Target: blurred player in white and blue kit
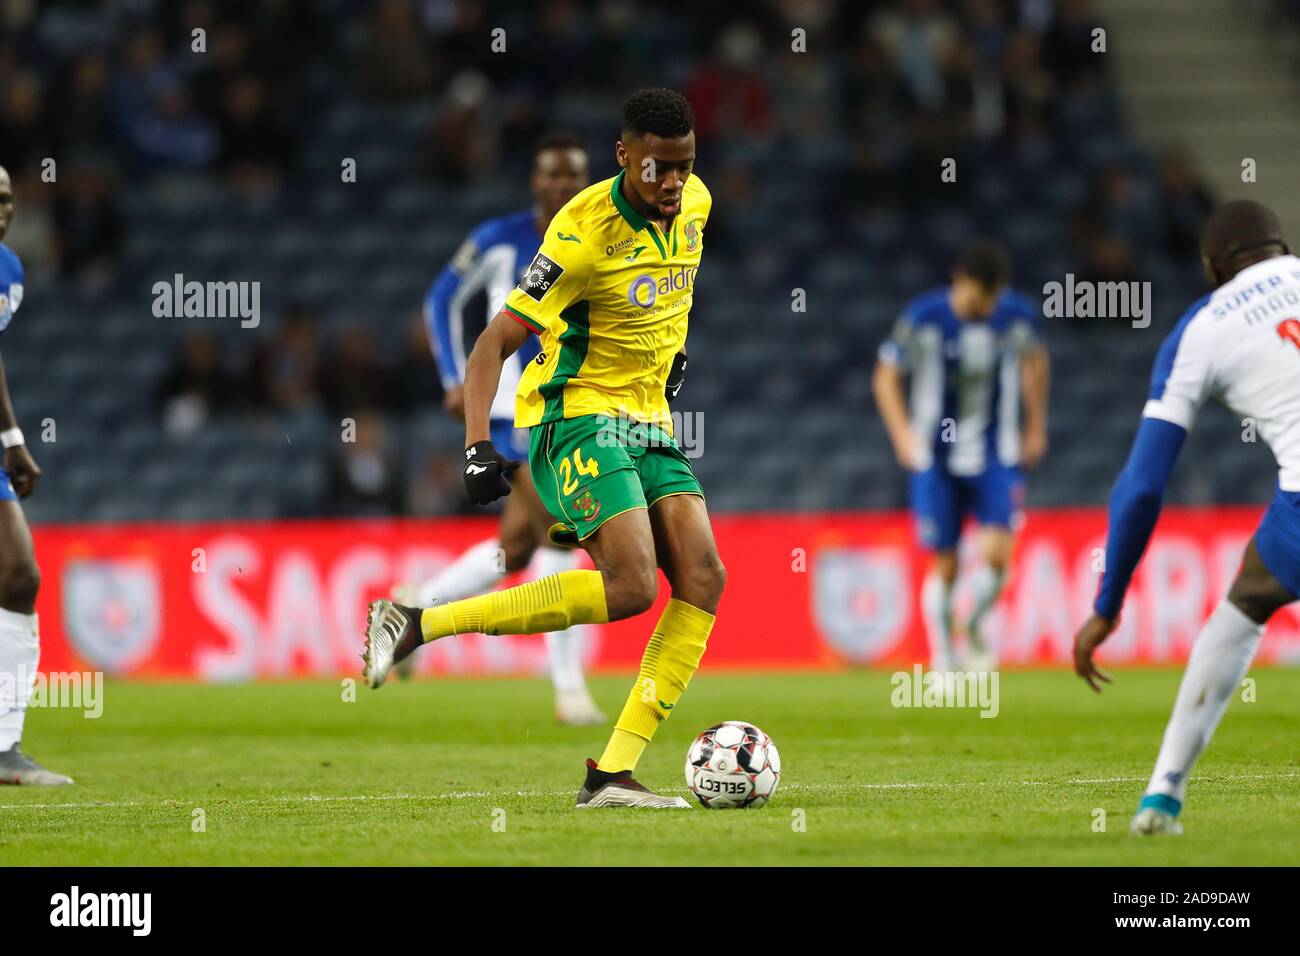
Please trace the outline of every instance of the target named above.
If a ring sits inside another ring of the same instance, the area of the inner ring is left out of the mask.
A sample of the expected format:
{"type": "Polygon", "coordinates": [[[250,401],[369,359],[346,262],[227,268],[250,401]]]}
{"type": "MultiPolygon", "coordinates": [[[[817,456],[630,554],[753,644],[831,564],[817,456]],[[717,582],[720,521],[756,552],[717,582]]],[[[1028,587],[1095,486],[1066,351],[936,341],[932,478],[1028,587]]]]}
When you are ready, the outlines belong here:
{"type": "Polygon", "coordinates": [[[1131,826],[1140,834],[1178,833],[1189,775],[1247,671],[1272,613],[1300,597],[1300,259],[1290,254],[1277,218],[1270,209],[1252,201],[1233,201],[1218,208],[1206,219],[1201,238],[1202,264],[1214,290],[1191,305],[1164,342],[1155,361],[1149,394],[1127,464],[1117,479],[1110,501],[1105,566],[1092,615],[1075,637],[1075,671],[1096,690],[1111,679],[1096,668],[1093,652],[1116,629],[1126,590],[1156,524],[1168,480],[1195,415],[1207,397],[1217,399],[1244,421],[1251,421],[1276,458],[1280,470],[1275,495],[1244,554],[1242,564],[1226,598],[1217,605],[1195,641],[1150,780],[1131,826]]]}
{"type": "MultiPolygon", "coordinates": [[[[444,408],[457,419],[464,419],[462,387],[467,357],[477,337],[530,265],[555,213],[589,183],[587,153],[579,140],[562,132],[545,135],[534,149],[531,185],[535,207],[485,221],[475,228],[431,287],[423,310],[444,390],[444,408]]],[[[557,549],[550,543],[547,532],[552,520],[541,502],[524,464],[511,477],[512,492],[505,500],[498,537],[483,541],[468,550],[432,580],[398,585],[393,594],[398,603],[425,608],[490,591],[506,575],[529,567],[531,576],[540,578],[575,568],[583,552],[557,549]]],[[[583,670],[584,625],[545,635],[557,719],[567,724],[599,724],[606,720],[588,691],[583,670]]],[[[491,413],[491,442],[509,458],[528,461],[528,430],[515,428],[515,395],[522,372],[539,353],[539,338],[531,337],[504,366],[491,413]]]]}
{"type": "MultiPolygon", "coordinates": [[[[73,783],[69,777],[46,770],[24,754],[19,745],[39,663],[39,632],[35,605],[40,583],[31,534],[18,500],[31,494],[42,474],[27,449],[13,410],[3,367],[0,361],[0,442],[3,446],[3,467],[0,471],[0,784],[56,785],[73,783]]],[[[23,300],[24,272],[17,255],[0,241],[0,333],[10,326],[23,300]]],[[[4,238],[13,219],[15,204],[10,174],[0,166],[0,240],[4,238]]]]}
{"type": "Polygon", "coordinates": [[[953,269],[951,284],[910,300],[881,349],[873,378],[874,394],[897,459],[910,474],[909,491],[919,542],[934,556],[921,595],[932,670],[988,670],[995,666],[995,649],[981,628],[1002,590],[1011,560],[1015,533],[1022,520],[1024,469],[1034,467],[1046,451],[1049,363],[1039,310],[1026,298],[1010,289],[1011,268],[1008,253],[993,241],[975,241],[962,251],[953,269]],[[954,650],[953,598],[958,572],[957,548],[965,519],[972,516],[980,526],[980,563],[971,580],[973,608],[965,627],[967,651],[959,660],[954,650]],[[910,376],[910,401],[904,382],[910,376]]]}

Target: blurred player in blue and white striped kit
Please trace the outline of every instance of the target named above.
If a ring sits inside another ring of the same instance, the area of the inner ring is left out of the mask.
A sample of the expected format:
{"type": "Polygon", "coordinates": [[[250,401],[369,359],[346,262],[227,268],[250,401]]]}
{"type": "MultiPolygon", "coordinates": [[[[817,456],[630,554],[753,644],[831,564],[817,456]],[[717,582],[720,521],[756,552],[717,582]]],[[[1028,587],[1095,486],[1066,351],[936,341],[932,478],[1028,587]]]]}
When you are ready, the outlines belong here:
{"type": "MultiPolygon", "coordinates": [[[[467,357],[478,334],[496,313],[532,261],[554,215],[589,182],[587,154],[580,140],[567,134],[551,132],[535,146],[530,184],[535,201],[534,207],[487,220],[474,229],[433,284],[425,300],[424,314],[445,394],[444,408],[458,420],[464,417],[462,386],[467,357]]],[[[402,583],[393,589],[397,602],[423,608],[487,592],[506,575],[530,567],[530,576],[539,578],[575,568],[583,552],[558,549],[550,543],[547,532],[553,520],[541,503],[524,463],[511,477],[512,493],[505,500],[498,537],[476,544],[430,581],[402,583]]],[[[582,663],[584,625],[545,635],[558,720],[570,724],[599,724],[606,720],[587,690],[582,663]]],[[[515,428],[515,395],[522,372],[539,352],[539,339],[532,336],[502,369],[500,385],[491,410],[492,444],[512,458],[528,461],[528,430],[515,428]]]]}
{"type": "Polygon", "coordinates": [[[950,284],[910,300],[880,351],[872,387],[897,458],[910,473],[910,498],[921,545],[935,556],[922,588],[922,606],[934,670],[988,670],[995,665],[995,650],[980,627],[1004,585],[1023,505],[1023,468],[1033,468],[1046,451],[1049,363],[1039,311],[1028,299],[1010,290],[1011,260],[1000,244],[977,240],[964,249],[954,267],[950,284]],[[959,662],[953,650],[953,596],[958,570],[957,547],[964,519],[972,515],[981,527],[981,563],[972,580],[975,605],[966,626],[967,653],[959,662]],[[910,401],[903,385],[910,376],[910,401]]]}
{"type": "MultiPolygon", "coordinates": [[[[32,493],[42,473],[28,450],[13,410],[3,367],[0,362],[0,442],[3,446],[3,465],[0,469],[0,784],[37,785],[70,785],[73,779],[41,767],[22,752],[20,745],[27,711],[36,678],[40,652],[38,622],[35,606],[41,578],[35,559],[32,537],[19,501],[32,493]]],[[[17,254],[0,242],[0,333],[10,326],[23,300],[24,272],[17,254]]],[[[0,239],[4,238],[14,214],[14,198],[10,174],[0,166],[0,239]]]]}

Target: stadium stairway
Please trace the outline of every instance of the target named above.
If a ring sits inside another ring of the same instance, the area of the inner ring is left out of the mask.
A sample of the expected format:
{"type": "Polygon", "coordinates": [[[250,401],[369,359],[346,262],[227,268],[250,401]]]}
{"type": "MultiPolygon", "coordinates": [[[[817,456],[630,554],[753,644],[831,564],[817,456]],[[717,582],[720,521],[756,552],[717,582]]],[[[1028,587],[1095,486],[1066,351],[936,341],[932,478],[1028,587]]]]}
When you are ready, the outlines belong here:
{"type": "Polygon", "coordinates": [[[1115,58],[1115,72],[1136,136],[1157,151],[1173,146],[1187,147],[1219,198],[1253,198],[1275,208],[1291,235],[1300,235],[1300,191],[1293,188],[1300,179],[1300,127],[1291,121],[1300,105],[1300,78],[1293,67],[1300,38],[1270,0],[1099,0],[1097,7],[1107,27],[1107,49],[1115,58]],[[1243,159],[1256,160],[1256,183],[1242,183],[1243,159]]]}

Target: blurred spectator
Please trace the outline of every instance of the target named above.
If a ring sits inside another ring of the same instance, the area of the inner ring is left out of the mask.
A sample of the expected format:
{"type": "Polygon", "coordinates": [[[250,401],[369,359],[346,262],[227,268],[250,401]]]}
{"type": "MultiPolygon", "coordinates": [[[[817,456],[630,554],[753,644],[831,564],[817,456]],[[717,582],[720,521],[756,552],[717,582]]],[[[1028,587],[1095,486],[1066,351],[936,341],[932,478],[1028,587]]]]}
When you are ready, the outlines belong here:
{"type": "Polygon", "coordinates": [[[106,57],[100,52],[83,55],[75,60],[56,97],[59,106],[52,119],[57,125],[57,149],[60,156],[101,150],[112,141],[112,125],[109,102],[110,73],[106,57]]]}
{"type": "Polygon", "coordinates": [[[116,66],[110,83],[110,97],[115,125],[120,132],[128,132],[148,115],[157,89],[175,81],[175,76],[166,66],[163,56],[163,41],[159,31],[145,28],[132,31],[125,43],[125,48],[115,59],[116,66]]]}
{"type": "MultiPolygon", "coordinates": [[[[387,99],[403,99],[430,92],[433,81],[433,60],[428,40],[410,0],[379,0],[372,12],[360,66],[363,87],[374,96],[387,99]]],[[[474,36],[474,42],[487,44],[488,36],[474,36]]]]}
{"type": "Polygon", "coordinates": [[[36,76],[28,72],[21,72],[0,85],[0,164],[14,172],[39,164],[43,158],[53,155],[53,144],[47,129],[40,84],[36,76]]]}
{"type": "Polygon", "coordinates": [[[958,25],[937,0],[902,0],[904,2],[882,6],[871,19],[871,28],[874,38],[894,63],[906,86],[914,103],[923,107],[935,107],[942,104],[944,93],[941,69],[958,37],[958,25]]]}
{"type": "Polygon", "coordinates": [[[38,167],[33,166],[24,171],[13,171],[13,184],[15,203],[15,213],[4,240],[25,264],[28,272],[51,271],[57,267],[58,245],[58,234],[54,217],[52,198],[56,187],[41,180],[38,167]]]}
{"type": "Polygon", "coordinates": [[[453,452],[436,452],[430,455],[412,483],[410,494],[410,510],[413,515],[426,517],[482,513],[482,509],[471,504],[466,497],[461,468],[460,456],[453,452]]]}
{"type": "Polygon", "coordinates": [[[1105,68],[1107,57],[1093,51],[1094,32],[1099,26],[1091,0],[1058,0],[1056,15],[1044,38],[1044,64],[1067,86],[1083,81],[1098,79],[1105,68]]]}
{"type": "Polygon", "coordinates": [[[62,170],[54,206],[54,217],[58,230],[58,245],[60,265],[64,273],[95,285],[106,285],[111,281],[114,267],[120,251],[123,228],[109,173],[101,165],[87,162],[62,170]]]}
{"type": "Polygon", "coordinates": [[[695,109],[697,135],[701,140],[726,139],[729,143],[738,138],[769,139],[772,135],[771,95],[763,71],[765,57],[760,33],[751,23],[738,22],[728,27],[717,42],[718,58],[704,61],[685,91],[695,109]]]}
{"type": "Polygon", "coordinates": [[[405,329],[405,341],[399,352],[399,363],[391,375],[396,390],[395,403],[397,408],[406,411],[441,406],[443,392],[440,375],[434,360],[425,325],[422,318],[417,315],[408,322],[405,329]]]}
{"type": "Polygon", "coordinates": [[[1171,257],[1196,261],[1199,257],[1199,240],[1202,224],[1215,203],[1208,188],[1195,172],[1187,153],[1177,150],[1168,150],[1160,158],[1161,199],[1166,247],[1171,257]]]}
{"type": "Polygon", "coordinates": [[[201,169],[212,164],[219,156],[220,142],[216,125],[212,120],[193,109],[188,93],[179,80],[169,77],[155,84],[150,93],[147,108],[135,112],[127,132],[138,169],[146,172],[201,169]]]}
{"type": "Polygon", "coordinates": [[[339,450],[329,453],[325,464],[328,475],[327,489],[327,509],[332,514],[340,516],[382,516],[406,513],[406,493],[402,464],[396,452],[382,417],[372,410],[356,413],[354,441],[342,441],[339,450]]]}
{"type": "Polygon", "coordinates": [[[257,408],[290,412],[309,409],[319,403],[318,390],[319,347],[316,314],[296,307],[289,310],[279,328],[270,340],[261,341],[254,349],[250,361],[245,391],[251,405],[257,408]]]}
{"type": "Polygon", "coordinates": [[[156,405],[163,427],[174,436],[193,433],[214,415],[231,407],[234,382],[222,367],[220,349],[216,338],[209,333],[197,332],[187,336],[172,367],[157,389],[156,405]]]}
{"type": "Polygon", "coordinates": [[[430,146],[430,167],[435,177],[455,184],[488,176],[494,172],[496,154],[495,143],[496,121],[490,98],[490,87],[484,75],[474,72],[464,72],[452,78],[447,92],[441,100],[439,114],[431,131],[430,146]]]}
{"type": "Polygon", "coordinates": [[[219,165],[236,183],[249,188],[273,188],[280,181],[280,169],[293,165],[293,143],[291,135],[270,115],[264,83],[255,76],[244,75],[233,79],[225,90],[220,109],[221,147],[219,165]]]}
{"type": "Polygon", "coordinates": [[[333,416],[353,416],[362,408],[388,409],[393,405],[392,397],[396,391],[392,383],[392,374],[379,360],[373,336],[367,328],[352,324],[344,329],[335,348],[323,365],[319,378],[326,407],[333,416]]]}

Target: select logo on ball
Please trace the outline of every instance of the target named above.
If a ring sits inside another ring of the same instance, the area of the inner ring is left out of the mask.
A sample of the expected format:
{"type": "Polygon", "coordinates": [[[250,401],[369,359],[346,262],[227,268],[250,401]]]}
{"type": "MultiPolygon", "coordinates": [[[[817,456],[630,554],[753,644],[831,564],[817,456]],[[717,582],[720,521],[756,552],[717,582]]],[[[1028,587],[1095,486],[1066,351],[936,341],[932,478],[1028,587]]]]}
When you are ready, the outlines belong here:
{"type": "Polygon", "coordinates": [[[774,794],[779,782],[781,769],[779,752],[770,737],[754,725],[741,721],[728,721],[709,728],[697,737],[688,751],[685,767],[687,784],[703,806],[715,809],[757,808],[768,802],[774,794]]]}

